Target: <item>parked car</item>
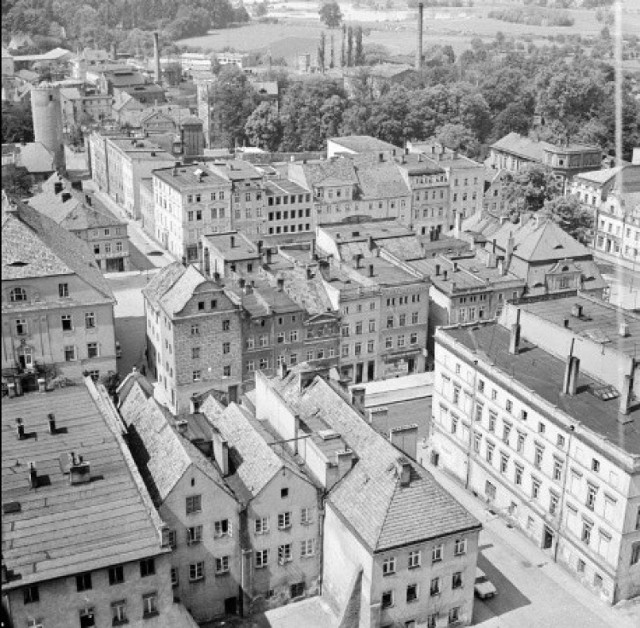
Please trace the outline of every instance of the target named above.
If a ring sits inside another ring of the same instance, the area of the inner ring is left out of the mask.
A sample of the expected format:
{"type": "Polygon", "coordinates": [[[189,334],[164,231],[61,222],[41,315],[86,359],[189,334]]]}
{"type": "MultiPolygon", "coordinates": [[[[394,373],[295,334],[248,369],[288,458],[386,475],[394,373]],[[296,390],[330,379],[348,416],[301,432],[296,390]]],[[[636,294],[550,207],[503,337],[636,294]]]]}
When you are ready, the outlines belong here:
{"type": "Polygon", "coordinates": [[[122,356],[122,351],[121,346],[119,341],[117,341],[115,342],[116,354],[116,358],[121,358],[122,356]]]}
{"type": "Polygon", "coordinates": [[[476,571],[476,576],[474,586],[474,592],[477,597],[484,600],[484,599],[491,598],[496,595],[497,591],[495,587],[488,579],[485,573],[481,569],[477,568],[476,571]]]}

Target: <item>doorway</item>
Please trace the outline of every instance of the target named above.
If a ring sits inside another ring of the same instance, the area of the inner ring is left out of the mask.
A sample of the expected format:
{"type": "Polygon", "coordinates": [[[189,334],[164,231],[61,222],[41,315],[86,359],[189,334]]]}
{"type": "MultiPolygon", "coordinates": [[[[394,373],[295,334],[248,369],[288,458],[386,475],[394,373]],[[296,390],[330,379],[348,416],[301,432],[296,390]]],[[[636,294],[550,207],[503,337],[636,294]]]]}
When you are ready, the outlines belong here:
{"type": "Polygon", "coordinates": [[[408,358],[407,361],[408,369],[408,373],[414,373],[415,369],[415,358],[408,358]]]}
{"type": "Polygon", "coordinates": [[[554,535],[552,531],[546,526],[544,528],[542,549],[551,549],[553,545],[554,535]]]}
{"type": "Polygon", "coordinates": [[[363,379],[363,363],[356,363],[356,368],[355,383],[361,383],[363,379]]]}
{"type": "Polygon", "coordinates": [[[224,604],[225,610],[225,615],[237,615],[237,598],[235,597],[225,598],[224,604]]]}
{"type": "Polygon", "coordinates": [[[367,381],[373,381],[375,377],[375,363],[374,361],[370,361],[368,362],[367,373],[367,381]]]}

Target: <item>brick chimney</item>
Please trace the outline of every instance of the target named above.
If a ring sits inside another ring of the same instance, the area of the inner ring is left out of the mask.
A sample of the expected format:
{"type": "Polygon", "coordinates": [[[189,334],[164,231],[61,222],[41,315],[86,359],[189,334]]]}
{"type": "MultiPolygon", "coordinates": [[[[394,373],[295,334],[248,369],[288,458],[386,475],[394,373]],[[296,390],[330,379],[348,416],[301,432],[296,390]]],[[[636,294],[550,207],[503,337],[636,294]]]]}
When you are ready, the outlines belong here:
{"type": "Polygon", "coordinates": [[[84,461],[81,455],[76,456],[72,452],[70,455],[70,463],[69,472],[71,485],[85,484],[90,482],[90,464],[84,461]]]}
{"type": "Polygon", "coordinates": [[[415,62],[416,70],[420,70],[422,66],[423,44],[423,15],[424,7],[422,1],[418,5],[417,33],[417,42],[416,57],[415,62]]]}
{"type": "Polygon", "coordinates": [[[364,412],[365,404],[365,399],[366,389],[363,387],[355,387],[351,389],[351,402],[354,407],[358,410],[364,412]]]}
{"type": "Polygon", "coordinates": [[[229,452],[227,440],[223,438],[220,432],[215,427],[212,431],[213,453],[214,459],[217,463],[223,476],[223,477],[229,475],[229,452]]]}
{"type": "Polygon", "coordinates": [[[575,356],[573,356],[573,351],[575,340],[576,339],[572,338],[568,356],[566,361],[563,382],[563,387],[562,392],[567,395],[573,396],[576,394],[578,381],[580,360],[575,356]]]}
{"type": "Polygon", "coordinates": [[[510,334],[509,353],[516,356],[519,352],[520,344],[520,334],[521,330],[520,321],[520,309],[516,309],[516,322],[511,327],[510,334]]]}

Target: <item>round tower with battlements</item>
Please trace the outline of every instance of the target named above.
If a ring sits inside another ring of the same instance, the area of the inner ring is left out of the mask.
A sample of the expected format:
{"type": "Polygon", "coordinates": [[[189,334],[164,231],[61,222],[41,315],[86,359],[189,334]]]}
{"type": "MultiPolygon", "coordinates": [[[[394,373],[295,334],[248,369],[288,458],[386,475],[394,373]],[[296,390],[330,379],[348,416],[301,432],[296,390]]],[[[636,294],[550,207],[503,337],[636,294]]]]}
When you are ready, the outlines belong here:
{"type": "Polygon", "coordinates": [[[31,90],[31,103],[35,141],[41,143],[55,155],[55,166],[57,170],[65,170],[65,164],[60,90],[58,86],[43,82],[37,86],[33,86],[31,90]]]}

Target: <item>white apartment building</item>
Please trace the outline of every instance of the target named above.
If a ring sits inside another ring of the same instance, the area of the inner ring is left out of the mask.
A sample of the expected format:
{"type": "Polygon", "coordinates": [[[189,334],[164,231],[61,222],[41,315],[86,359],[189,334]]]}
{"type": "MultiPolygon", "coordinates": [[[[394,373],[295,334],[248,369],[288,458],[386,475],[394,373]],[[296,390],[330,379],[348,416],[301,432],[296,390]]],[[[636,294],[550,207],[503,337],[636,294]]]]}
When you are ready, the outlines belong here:
{"type": "Polygon", "coordinates": [[[150,234],[179,260],[185,257],[188,262],[198,261],[201,246],[200,241],[201,235],[231,230],[231,186],[230,182],[202,165],[183,165],[153,171],[154,215],[154,223],[155,233],[150,234]]]}
{"type": "Polygon", "coordinates": [[[640,413],[637,406],[640,378],[632,349],[640,330],[640,317],[620,312],[596,299],[580,296],[533,303],[507,304],[499,322],[440,328],[435,335],[435,374],[432,429],[429,446],[431,462],[443,466],[549,554],[550,559],[563,563],[581,582],[611,604],[640,594],[640,440],[637,429],[640,413]]]}

